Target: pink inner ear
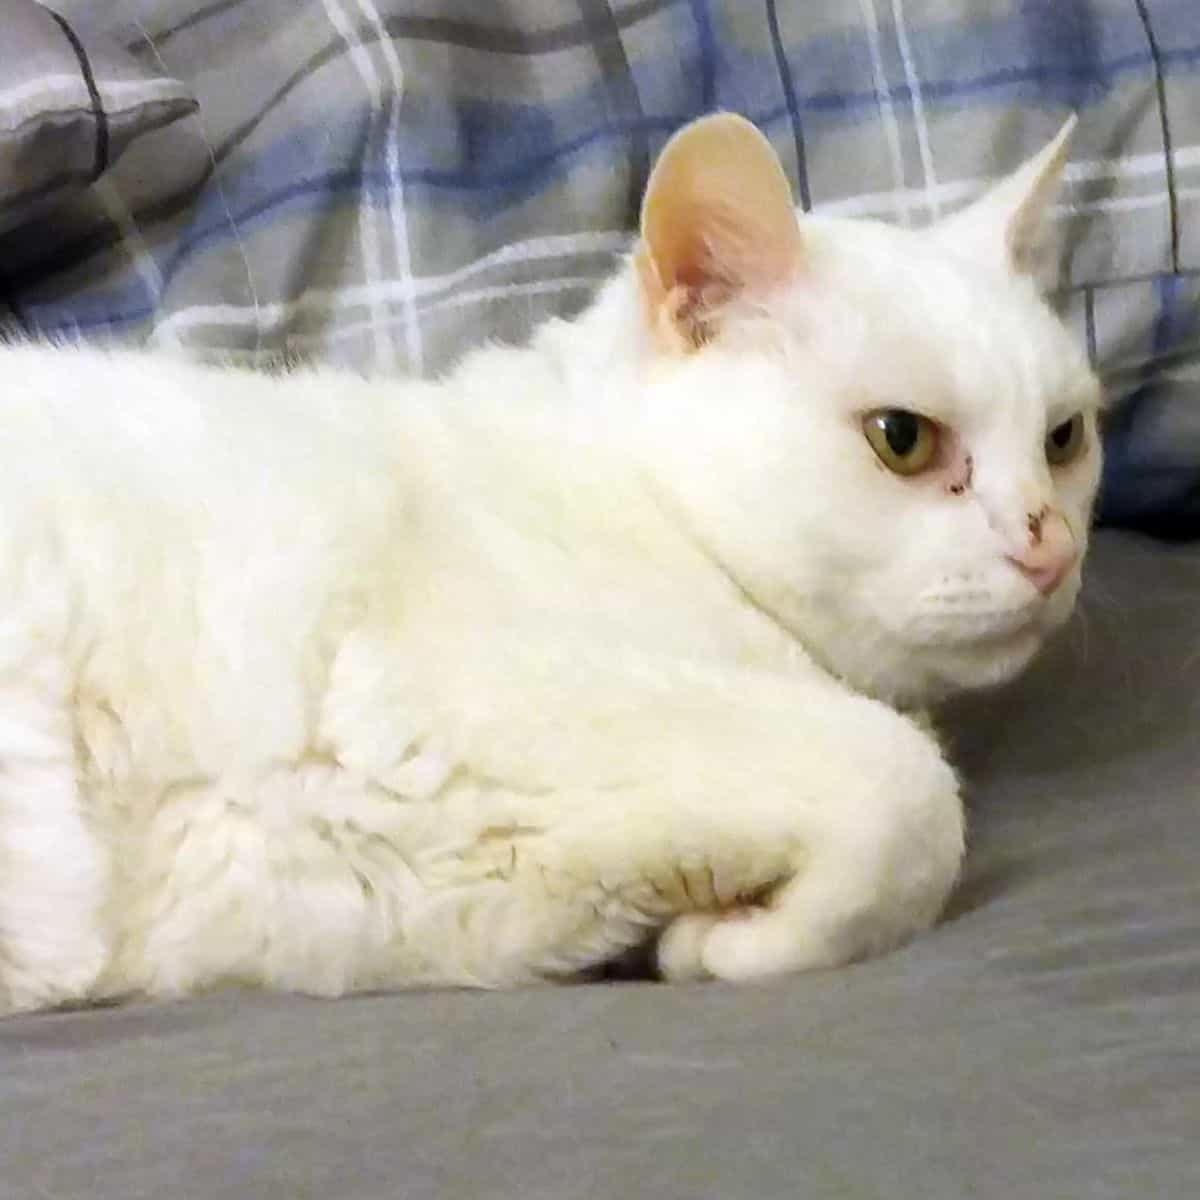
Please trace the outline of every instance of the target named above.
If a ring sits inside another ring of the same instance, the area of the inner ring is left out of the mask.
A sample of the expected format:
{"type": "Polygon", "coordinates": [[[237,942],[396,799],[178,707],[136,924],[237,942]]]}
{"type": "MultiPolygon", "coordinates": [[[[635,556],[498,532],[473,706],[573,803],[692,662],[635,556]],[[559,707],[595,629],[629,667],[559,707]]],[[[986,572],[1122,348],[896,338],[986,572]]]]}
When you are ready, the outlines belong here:
{"type": "Polygon", "coordinates": [[[740,293],[757,296],[784,284],[796,275],[800,265],[799,256],[771,229],[747,227],[742,228],[724,227],[711,223],[691,239],[674,265],[674,282],[691,290],[702,291],[721,301],[727,300],[740,293]]]}
{"type": "Polygon", "coordinates": [[[772,255],[768,249],[761,253],[748,253],[745,245],[738,247],[738,252],[721,262],[705,249],[676,266],[673,285],[667,293],[667,315],[686,345],[697,348],[712,340],[716,333],[722,309],[740,296],[759,298],[788,282],[795,275],[795,268],[780,255],[772,255]]]}
{"type": "Polygon", "coordinates": [[[667,304],[670,320],[688,345],[698,347],[711,340],[715,332],[715,319],[721,306],[729,302],[742,287],[734,264],[721,262],[718,256],[719,247],[714,247],[703,230],[681,241],[674,247],[677,257],[670,265],[672,273],[667,294],[667,304]]]}
{"type": "Polygon", "coordinates": [[[716,332],[716,321],[721,305],[728,302],[734,292],[728,286],[711,280],[694,286],[678,284],[671,291],[668,303],[670,320],[684,341],[693,348],[698,348],[712,340],[716,332]]]}
{"type": "Polygon", "coordinates": [[[676,275],[675,283],[690,290],[702,288],[714,278],[713,273],[696,262],[689,262],[681,265],[676,275]]]}
{"type": "Polygon", "coordinates": [[[683,264],[675,275],[675,287],[684,289],[696,302],[723,303],[730,299],[739,289],[739,284],[733,274],[721,271],[718,266],[710,261],[696,261],[683,264]]]}
{"type": "Polygon", "coordinates": [[[787,179],[767,139],[745,120],[726,113],[700,119],[675,135],[664,150],[651,177],[642,211],[642,249],[639,255],[639,275],[655,326],[676,349],[701,343],[710,337],[720,309],[739,293],[757,294],[783,281],[800,261],[800,236],[787,179]]]}

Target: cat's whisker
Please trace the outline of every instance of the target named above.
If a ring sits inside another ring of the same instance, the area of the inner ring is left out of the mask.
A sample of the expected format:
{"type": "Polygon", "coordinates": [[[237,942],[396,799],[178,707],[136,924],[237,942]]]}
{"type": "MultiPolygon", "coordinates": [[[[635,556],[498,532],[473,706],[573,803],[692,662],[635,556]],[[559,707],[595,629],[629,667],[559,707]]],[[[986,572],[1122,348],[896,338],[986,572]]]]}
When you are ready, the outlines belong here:
{"type": "Polygon", "coordinates": [[[1078,602],[1069,623],[1069,627],[1072,635],[1071,640],[1072,649],[1076,654],[1080,663],[1085,665],[1088,660],[1090,648],[1090,618],[1084,603],[1078,602]]]}

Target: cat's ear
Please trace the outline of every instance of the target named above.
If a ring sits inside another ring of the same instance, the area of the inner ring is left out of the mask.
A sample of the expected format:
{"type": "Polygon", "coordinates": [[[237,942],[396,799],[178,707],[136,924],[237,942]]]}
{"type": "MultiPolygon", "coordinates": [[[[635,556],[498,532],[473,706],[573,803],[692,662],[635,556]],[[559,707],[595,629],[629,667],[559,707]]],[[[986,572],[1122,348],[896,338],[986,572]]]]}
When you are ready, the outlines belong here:
{"type": "Polygon", "coordinates": [[[802,259],[802,240],[789,182],[771,145],[752,123],[729,112],[701,118],[676,133],[663,149],[649,180],[641,212],[641,241],[635,253],[638,279],[649,322],[661,346],[682,353],[700,346],[714,334],[721,307],[738,297],[763,295],[795,276],[802,259]]]}
{"type": "Polygon", "coordinates": [[[934,234],[968,255],[1021,274],[1032,273],[1035,267],[1047,212],[1059,189],[1063,168],[1067,160],[1070,139],[1078,120],[1073,114],[1046,146],[972,204],[933,227],[934,234]]]}

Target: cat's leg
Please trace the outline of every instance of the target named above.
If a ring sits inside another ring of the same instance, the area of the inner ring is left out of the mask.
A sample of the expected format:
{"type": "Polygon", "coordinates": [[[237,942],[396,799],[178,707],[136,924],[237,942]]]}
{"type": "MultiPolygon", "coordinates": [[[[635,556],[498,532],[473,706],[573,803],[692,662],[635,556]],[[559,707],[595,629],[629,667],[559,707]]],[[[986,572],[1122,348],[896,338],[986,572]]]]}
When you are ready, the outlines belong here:
{"type": "Polygon", "coordinates": [[[567,874],[607,882],[607,893],[621,895],[622,884],[635,912],[670,915],[657,947],[660,969],[666,978],[752,979],[789,972],[837,966],[889,950],[934,925],[959,874],[964,848],[963,816],[956,780],[933,739],[880,705],[869,711],[856,697],[842,713],[846,737],[825,738],[813,727],[807,754],[794,741],[791,767],[747,761],[740,772],[729,771],[731,757],[763,752],[752,744],[732,745],[705,769],[711,791],[690,794],[668,789],[643,805],[618,805],[579,826],[565,825],[553,836],[567,874]],[[637,895],[642,882],[651,885],[651,904],[637,895]]]}
{"type": "MultiPolygon", "coordinates": [[[[854,767],[827,792],[824,810],[810,823],[801,856],[784,879],[757,903],[682,915],[667,927],[658,943],[658,964],[665,978],[714,978],[744,981],[797,971],[838,966],[890,950],[935,923],[960,873],[965,844],[963,812],[957,782],[926,722],[907,720],[880,707],[877,739],[861,746],[854,767]]],[[[854,737],[868,733],[859,720],[846,723],[847,751],[854,737]]],[[[828,716],[839,719],[836,704],[828,716]]]]}
{"type": "Polygon", "coordinates": [[[688,664],[574,647],[561,665],[494,642],[472,662],[469,690],[444,691],[454,671],[418,677],[409,661],[388,672],[385,654],[371,653],[372,670],[391,684],[354,706],[346,689],[327,728],[334,753],[349,757],[367,776],[389,777],[387,745],[412,747],[413,737],[384,738],[379,723],[429,704],[443,716],[433,722],[455,781],[444,810],[472,814],[472,790],[507,793],[511,800],[484,824],[474,813],[441,859],[420,865],[436,899],[407,924],[411,938],[433,948],[443,979],[499,984],[591,966],[661,928],[664,973],[741,978],[842,963],[893,946],[934,923],[957,877],[963,851],[963,818],[956,780],[934,739],[910,720],[823,678],[688,664]]]}
{"type": "Polygon", "coordinates": [[[429,897],[406,920],[406,937],[428,963],[430,981],[502,987],[538,979],[569,979],[651,939],[679,914],[727,910],[753,901],[791,873],[797,847],[789,822],[761,813],[750,819],[745,810],[714,814],[699,791],[686,795],[630,784],[603,793],[569,786],[517,804],[525,815],[421,866],[429,897]]]}
{"type": "Polygon", "coordinates": [[[99,923],[106,882],[105,860],[97,838],[87,827],[82,806],[67,674],[60,661],[42,648],[17,622],[0,623],[0,1012],[34,1010],[86,998],[105,963],[108,948],[99,923]]]}

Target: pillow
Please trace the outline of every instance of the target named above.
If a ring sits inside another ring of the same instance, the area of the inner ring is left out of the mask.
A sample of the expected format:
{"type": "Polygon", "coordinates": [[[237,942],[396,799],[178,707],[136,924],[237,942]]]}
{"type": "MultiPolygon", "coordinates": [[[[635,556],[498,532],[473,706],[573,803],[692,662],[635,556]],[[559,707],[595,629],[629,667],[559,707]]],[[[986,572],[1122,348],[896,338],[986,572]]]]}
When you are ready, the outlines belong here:
{"type": "Polygon", "coordinates": [[[1061,252],[1049,265],[1057,301],[1103,375],[1115,402],[1102,516],[1109,522],[1200,533],[1200,33],[1195,0],[1146,5],[1120,0],[906,0],[905,4],[647,0],[508,0],[502,5],[469,0],[141,0],[137,5],[53,0],[77,25],[90,20],[143,63],[160,63],[195,87],[200,115],[140,141],[99,187],[0,244],[7,298],[30,333],[144,341],[259,365],[306,357],[370,368],[437,373],[481,338],[520,339],[541,319],[578,310],[627,244],[650,162],[673,128],[715,106],[751,116],[775,143],[806,208],[917,223],[958,206],[1045,143],[1072,110],[1081,117],[1056,214],[1061,252]]]}
{"type": "Polygon", "coordinates": [[[1140,530],[1163,538],[1184,539],[1200,537],[1200,355],[1187,362],[1162,370],[1127,395],[1115,408],[1108,423],[1104,486],[1100,497],[1099,518],[1104,524],[1140,530]]]}
{"type": "Polygon", "coordinates": [[[162,127],[193,111],[197,106],[184,85],[138,63],[121,48],[102,39],[89,39],[86,45],[62,16],[29,0],[0,0],[0,221],[0,232],[12,229],[61,197],[95,182],[140,134],[162,127]]]}

